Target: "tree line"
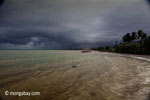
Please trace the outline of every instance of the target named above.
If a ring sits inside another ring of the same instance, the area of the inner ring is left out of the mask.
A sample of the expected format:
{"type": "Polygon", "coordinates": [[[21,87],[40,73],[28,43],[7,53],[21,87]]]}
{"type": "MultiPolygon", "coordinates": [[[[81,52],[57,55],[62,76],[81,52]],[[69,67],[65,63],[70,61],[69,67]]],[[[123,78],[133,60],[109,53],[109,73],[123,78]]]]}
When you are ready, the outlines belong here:
{"type": "Polygon", "coordinates": [[[114,52],[125,53],[140,54],[150,54],[150,36],[149,36],[142,30],[138,30],[137,32],[127,33],[122,37],[122,41],[119,43],[116,41],[115,45],[110,47],[110,46],[101,47],[95,48],[92,49],[102,51],[114,52]]]}

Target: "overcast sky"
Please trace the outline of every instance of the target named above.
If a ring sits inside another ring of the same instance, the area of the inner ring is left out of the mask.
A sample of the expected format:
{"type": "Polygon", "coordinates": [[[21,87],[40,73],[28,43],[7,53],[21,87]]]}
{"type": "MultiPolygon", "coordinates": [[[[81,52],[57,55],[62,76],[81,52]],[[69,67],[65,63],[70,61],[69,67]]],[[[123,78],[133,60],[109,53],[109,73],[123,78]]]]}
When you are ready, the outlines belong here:
{"type": "Polygon", "coordinates": [[[130,32],[137,31],[141,29],[148,33],[150,32],[150,8],[146,0],[5,0],[0,7],[0,49],[64,49],[77,48],[94,47],[102,45],[112,45],[117,40],[121,40],[121,38],[125,33],[130,32]]]}

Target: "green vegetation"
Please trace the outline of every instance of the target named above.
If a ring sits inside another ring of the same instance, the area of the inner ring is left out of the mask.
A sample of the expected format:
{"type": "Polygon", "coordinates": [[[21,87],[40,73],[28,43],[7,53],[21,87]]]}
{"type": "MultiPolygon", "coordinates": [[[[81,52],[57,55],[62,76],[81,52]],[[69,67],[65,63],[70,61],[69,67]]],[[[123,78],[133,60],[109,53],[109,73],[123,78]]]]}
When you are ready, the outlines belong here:
{"type": "Polygon", "coordinates": [[[108,46],[104,47],[92,48],[92,50],[96,50],[106,52],[115,52],[115,48],[113,47],[108,46]]]}
{"type": "Polygon", "coordinates": [[[94,50],[104,51],[113,52],[125,53],[140,54],[150,54],[150,36],[149,36],[144,32],[142,31],[144,30],[140,30],[137,32],[127,33],[122,37],[122,41],[118,44],[117,40],[115,46],[109,47],[110,46],[102,47],[94,48],[94,50]]]}

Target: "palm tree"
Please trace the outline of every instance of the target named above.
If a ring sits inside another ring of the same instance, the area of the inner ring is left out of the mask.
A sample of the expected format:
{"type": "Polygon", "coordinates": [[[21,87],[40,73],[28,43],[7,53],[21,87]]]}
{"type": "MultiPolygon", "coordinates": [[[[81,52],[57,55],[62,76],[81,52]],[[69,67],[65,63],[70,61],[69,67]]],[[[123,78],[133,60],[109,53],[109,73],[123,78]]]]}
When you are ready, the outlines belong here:
{"type": "Polygon", "coordinates": [[[126,44],[127,40],[127,35],[124,35],[122,39],[124,43],[125,42],[126,44]]]}
{"type": "Polygon", "coordinates": [[[137,33],[136,32],[132,32],[132,37],[131,35],[132,39],[132,40],[136,40],[137,38],[137,33]]]}
{"type": "Polygon", "coordinates": [[[132,38],[129,32],[128,34],[127,32],[126,37],[127,37],[127,41],[128,43],[131,42],[132,38]]]}
{"type": "Polygon", "coordinates": [[[142,29],[141,31],[140,29],[138,32],[138,38],[142,38],[141,37],[143,33],[142,29]]]}
{"type": "Polygon", "coordinates": [[[147,34],[143,32],[141,37],[141,41],[145,40],[147,38],[147,34]]]}
{"type": "Polygon", "coordinates": [[[122,39],[124,43],[125,42],[126,44],[126,42],[129,43],[132,39],[131,35],[129,34],[131,33],[126,33],[128,34],[124,35],[122,39]]]}

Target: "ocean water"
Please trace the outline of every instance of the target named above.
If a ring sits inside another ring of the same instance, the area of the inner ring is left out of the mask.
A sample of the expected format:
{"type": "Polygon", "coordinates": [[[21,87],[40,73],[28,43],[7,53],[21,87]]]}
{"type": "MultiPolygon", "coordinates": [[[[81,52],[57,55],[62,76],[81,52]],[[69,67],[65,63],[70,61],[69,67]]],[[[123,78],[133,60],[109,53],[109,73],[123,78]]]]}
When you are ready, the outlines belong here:
{"type": "Polygon", "coordinates": [[[8,50],[4,51],[5,50],[1,51],[0,52],[0,65],[1,63],[0,67],[1,71],[4,69],[6,69],[16,67],[20,68],[23,67],[21,68],[28,67],[33,67],[34,65],[45,64],[49,64],[49,66],[52,66],[59,63],[64,63],[64,64],[68,62],[70,62],[70,64],[75,64],[78,60],[79,58],[83,59],[79,56],[81,56],[80,51],[72,51],[50,50],[8,50]]]}
{"type": "Polygon", "coordinates": [[[1,50],[0,53],[0,99],[3,100],[63,100],[149,100],[150,90],[150,63],[145,61],[127,57],[123,57],[116,55],[106,54],[94,51],[89,53],[81,53],[81,51],[65,50],[1,50]],[[15,96],[6,96],[4,91],[12,91],[19,92],[23,91],[30,92],[40,92],[40,96],[21,96],[23,97],[15,96]]]}

